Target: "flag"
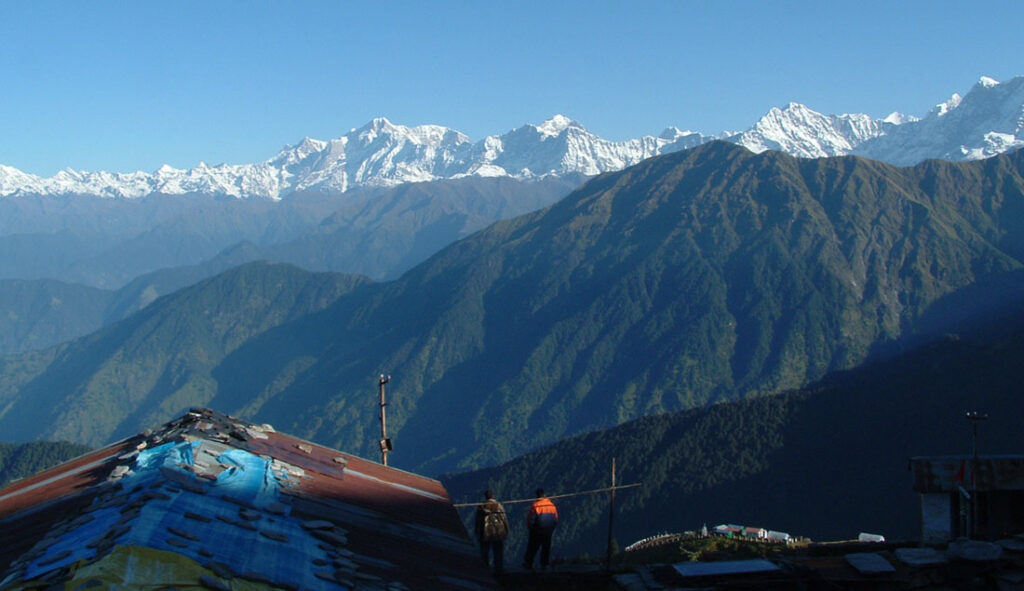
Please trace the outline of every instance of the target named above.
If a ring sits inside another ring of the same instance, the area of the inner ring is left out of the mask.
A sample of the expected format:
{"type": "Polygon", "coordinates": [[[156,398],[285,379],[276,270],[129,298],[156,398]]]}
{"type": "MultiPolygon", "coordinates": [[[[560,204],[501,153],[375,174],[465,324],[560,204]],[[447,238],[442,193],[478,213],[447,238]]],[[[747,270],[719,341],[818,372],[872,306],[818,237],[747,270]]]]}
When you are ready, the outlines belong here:
{"type": "Polygon", "coordinates": [[[961,465],[958,470],[954,475],[953,479],[953,483],[963,483],[964,481],[966,460],[962,460],[961,465]]]}

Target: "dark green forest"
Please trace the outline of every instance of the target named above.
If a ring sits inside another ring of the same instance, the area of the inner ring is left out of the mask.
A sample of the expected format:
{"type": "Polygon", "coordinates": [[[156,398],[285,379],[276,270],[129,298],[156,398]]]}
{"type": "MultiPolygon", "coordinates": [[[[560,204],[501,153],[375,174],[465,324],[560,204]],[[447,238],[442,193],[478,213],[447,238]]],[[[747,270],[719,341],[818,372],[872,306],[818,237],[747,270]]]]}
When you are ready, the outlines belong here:
{"type": "Polygon", "coordinates": [[[0,443],[0,486],[4,486],[15,480],[29,476],[90,451],[88,447],[66,442],[31,442],[22,444],[0,443]]]}
{"type": "MultiPolygon", "coordinates": [[[[742,401],[712,405],[707,408],[647,417],[614,428],[569,439],[496,467],[441,477],[456,502],[473,502],[485,488],[491,488],[503,499],[529,497],[537,485],[555,494],[594,489],[609,485],[611,457],[616,457],[619,483],[643,483],[640,488],[621,491],[617,497],[616,540],[621,548],[643,537],[729,523],[760,526],[818,540],[854,539],[862,531],[881,533],[889,539],[917,539],[920,507],[906,460],[913,456],[970,454],[972,437],[965,412],[978,409],[991,415],[979,434],[981,453],[1024,453],[1024,441],[1019,426],[1024,378],[1024,315],[990,317],[991,323],[944,337],[886,361],[833,375],[804,389],[742,401]]],[[[609,501],[606,495],[563,499],[559,504],[562,520],[555,544],[565,556],[604,552],[609,501]]],[[[508,510],[514,522],[513,552],[522,548],[524,505],[508,510]]]]}
{"type": "MultiPolygon", "coordinates": [[[[369,458],[377,451],[375,380],[380,373],[393,375],[389,412],[394,465],[428,475],[496,464],[555,441],[645,417],[800,389],[831,373],[873,363],[942,334],[952,315],[938,313],[945,301],[958,318],[980,315],[1018,293],[1024,250],[1024,152],[964,163],[930,161],[907,169],[854,157],[805,160],[774,152],[755,154],[734,144],[713,142],[597,177],[547,209],[492,225],[444,249],[392,282],[374,283],[362,277],[312,273],[281,265],[254,262],[155,301],[136,315],[56,348],[0,359],[0,427],[21,440],[78,438],[95,446],[168,420],[189,406],[208,406],[369,458]]],[[[741,468],[754,460],[733,458],[741,468]]]]}

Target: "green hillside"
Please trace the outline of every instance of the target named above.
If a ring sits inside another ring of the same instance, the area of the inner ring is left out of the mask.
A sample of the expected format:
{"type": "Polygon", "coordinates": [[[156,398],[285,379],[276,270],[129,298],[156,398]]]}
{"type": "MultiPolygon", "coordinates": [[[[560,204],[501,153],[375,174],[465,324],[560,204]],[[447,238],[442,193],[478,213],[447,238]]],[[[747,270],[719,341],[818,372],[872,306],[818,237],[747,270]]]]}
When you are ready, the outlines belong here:
{"type": "Polygon", "coordinates": [[[87,334],[102,326],[104,314],[111,292],[93,287],[70,284],[54,280],[0,280],[0,355],[48,347],[77,336],[87,334]]]}
{"type": "Polygon", "coordinates": [[[296,239],[266,247],[264,258],[291,263],[306,269],[361,274],[378,280],[393,279],[453,242],[494,222],[531,212],[554,203],[580,184],[569,179],[547,179],[525,182],[504,178],[469,177],[464,179],[405,184],[381,192],[371,198],[350,200],[322,220],[316,229],[296,239]]]}
{"type": "MultiPolygon", "coordinates": [[[[992,417],[980,429],[981,453],[1024,453],[1017,419],[1024,410],[1019,384],[1024,383],[1024,315],[1002,320],[998,331],[947,338],[880,364],[834,375],[808,389],[694,410],[642,418],[618,427],[567,439],[494,468],[442,477],[455,502],[474,502],[487,487],[505,499],[528,498],[538,485],[555,494],[598,489],[609,485],[611,457],[616,457],[619,483],[642,483],[641,487],[618,493],[616,527],[620,547],[654,534],[698,529],[704,524],[735,523],[765,527],[819,540],[854,539],[860,531],[882,533],[889,539],[919,538],[919,496],[913,492],[907,458],[920,455],[969,454],[972,446],[970,426],[964,415],[967,410],[983,410],[992,417]]],[[[603,553],[607,531],[608,497],[603,494],[559,500],[562,521],[555,543],[564,555],[603,553]]],[[[519,552],[525,535],[520,526],[514,531],[513,552],[519,552]]],[[[525,504],[508,511],[517,526],[525,513],[525,504]]]]}
{"type": "Polygon", "coordinates": [[[163,298],[129,318],[83,338],[55,348],[0,360],[0,387],[5,437],[15,440],[28,440],[43,434],[52,439],[68,439],[98,445],[165,421],[191,406],[206,405],[218,390],[213,373],[225,357],[244,343],[282,323],[310,314],[369,282],[364,277],[311,273],[286,265],[253,262],[163,298]]]}
{"type": "Polygon", "coordinates": [[[91,333],[110,323],[123,319],[150,304],[160,296],[168,294],[235,266],[261,258],[253,245],[241,243],[200,264],[158,270],[139,277],[117,290],[107,290],[47,279],[23,280],[0,280],[0,338],[0,354],[11,355],[28,351],[48,348],[91,333]]]}
{"type": "Polygon", "coordinates": [[[308,270],[363,274],[373,278],[394,278],[450,243],[497,220],[540,209],[562,197],[578,184],[568,179],[544,179],[528,183],[505,178],[468,178],[451,181],[406,184],[391,189],[357,190],[338,196],[299,193],[281,202],[218,200],[197,196],[192,202],[181,198],[101,201],[93,212],[87,205],[95,199],[69,200],[53,197],[26,196],[0,202],[0,214],[19,220],[0,219],[0,275],[23,278],[0,280],[0,356],[49,347],[88,334],[141,309],[159,297],[241,264],[258,260],[287,262],[308,270]],[[104,289],[38,277],[57,277],[67,275],[90,284],[119,285],[116,289],[104,289]]]}
{"type": "Polygon", "coordinates": [[[273,424],[276,428],[374,458],[377,442],[375,378],[380,373],[392,374],[389,426],[396,466],[429,473],[494,464],[558,439],[650,415],[798,388],[833,371],[854,367],[882,352],[899,351],[905,337],[933,334],[942,318],[926,323],[931,308],[951,294],[973,294],[957,306],[961,315],[983,314],[990,297],[1010,297],[1024,247],[1024,153],[968,163],[931,162],[905,169],[857,158],[803,160],[719,142],[649,160],[618,173],[599,176],[548,209],[496,224],[450,246],[393,282],[354,287],[352,280],[291,270],[283,280],[279,266],[248,266],[160,300],[126,321],[62,348],[0,361],[0,426],[26,437],[65,437],[96,444],[168,419],[184,406],[199,404],[273,424]],[[333,285],[312,303],[296,304],[309,282],[333,285]]]}
{"type": "Polygon", "coordinates": [[[198,264],[215,256],[222,250],[243,241],[266,244],[288,241],[310,231],[343,202],[338,196],[301,194],[283,201],[216,198],[201,195],[153,195],[137,199],[100,199],[77,195],[46,196],[23,195],[0,202],[0,279],[36,279],[49,278],[106,289],[118,289],[136,277],[162,268],[198,264]]]}
{"type": "Polygon", "coordinates": [[[878,345],[895,341],[935,300],[983,278],[1021,267],[1019,261],[996,246],[1020,240],[1003,204],[1021,201],[1021,156],[975,165],[927,165],[963,169],[959,198],[945,201],[927,193],[928,167],[901,169],[855,158],[805,161],[774,153],[756,155],[729,144],[710,144],[694,150],[650,160],[626,171],[599,177],[548,210],[495,225],[439,253],[354,310],[326,309],[322,326],[343,326],[358,338],[359,349],[340,348],[311,369],[302,382],[282,392],[282,401],[335,386],[341,392],[292,423],[307,436],[371,453],[375,443],[373,408],[365,403],[373,376],[382,371],[397,375],[392,419],[398,464],[425,471],[494,463],[546,442],[645,415],[801,386],[829,371],[856,366],[878,345]],[[988,215],[960,215],[967,205],[988,215]]]}

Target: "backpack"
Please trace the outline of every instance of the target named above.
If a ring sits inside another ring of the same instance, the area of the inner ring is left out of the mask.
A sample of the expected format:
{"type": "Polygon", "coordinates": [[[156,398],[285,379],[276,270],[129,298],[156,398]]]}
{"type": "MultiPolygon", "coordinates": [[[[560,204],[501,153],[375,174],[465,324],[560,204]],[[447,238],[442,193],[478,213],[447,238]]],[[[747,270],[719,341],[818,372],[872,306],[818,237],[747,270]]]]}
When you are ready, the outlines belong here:
{"type": "Polygon", "coordinates": [[[483,524],[483,534],[482,539],[485,541],[493,541],[504,540],[508,534],[507,522],[502,510],[489,510],[485,509],[483,524]]]}

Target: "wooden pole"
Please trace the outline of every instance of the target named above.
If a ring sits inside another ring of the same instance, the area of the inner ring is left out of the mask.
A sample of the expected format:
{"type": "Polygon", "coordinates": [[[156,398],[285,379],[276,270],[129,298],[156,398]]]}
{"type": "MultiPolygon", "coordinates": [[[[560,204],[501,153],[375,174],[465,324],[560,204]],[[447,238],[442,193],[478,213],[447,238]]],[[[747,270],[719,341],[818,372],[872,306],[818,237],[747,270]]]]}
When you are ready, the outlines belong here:
{"type": "Polygon", "coordinates": [[[611,488],[609,492],[610,498],[610,503],[608,525],[608,534],[606,552],[605,570],[611,571],[611,564],[613,548],[613,532],[615,505],[616,471],[615,459],[613,456],[611,468],[611,488]]]}

